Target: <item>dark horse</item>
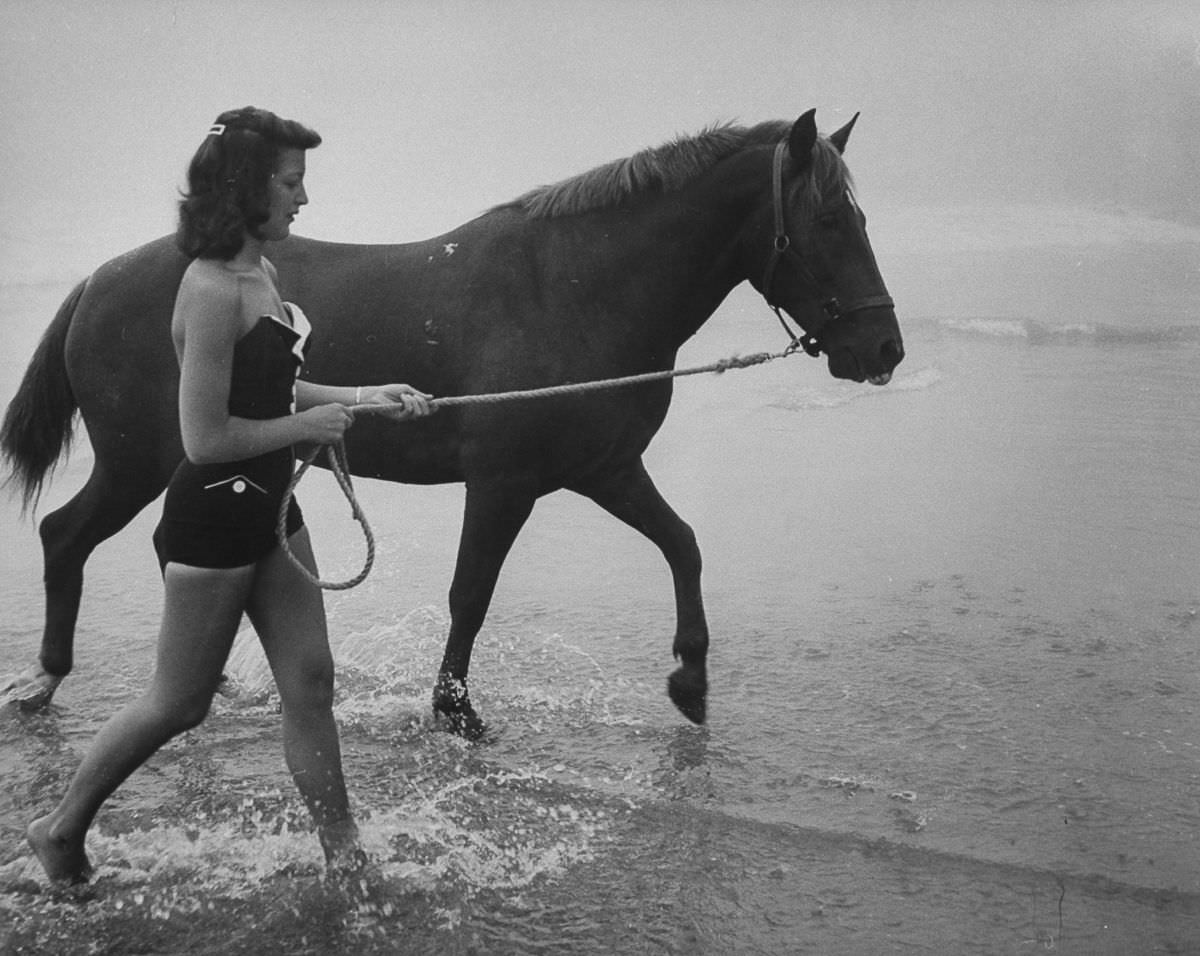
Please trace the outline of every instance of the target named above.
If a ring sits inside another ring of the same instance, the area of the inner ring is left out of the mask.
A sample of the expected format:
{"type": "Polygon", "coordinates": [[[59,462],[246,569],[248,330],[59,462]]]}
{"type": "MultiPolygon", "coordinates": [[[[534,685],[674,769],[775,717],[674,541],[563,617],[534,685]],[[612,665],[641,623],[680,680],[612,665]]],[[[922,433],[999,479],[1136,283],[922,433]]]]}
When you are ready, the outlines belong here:
{"type": "MultiPolygon", "coordinates": [[[[432,240],[396,245],[337,244],[292,237],[271,250],[285,296],[302,304],[315,330],[305,375],[330,385],[406,381],[436,396],[486,393],[670,370],[680,349],[743,279],[801,326],[805,350],[825,353],[832,376],[883,385],[904,355],[898,323],[868,240],[842,156],[853,122],[825,138],[809,110],[795,122],[715,127],[524,195],[432,240]]],[[[484,729],[466,693],[469,660],[503,562],[538,498],[562,488],[583,494],[659,546],[673,574],[677,614],[669,695],[690,721],[705,720],[708,633],[700,589],[701,559],[693,532],[664,501],[643,466],[642,455],[667,414],[673,387],[664,381],[552,399],[450,407],[420,422],[400,424],[364,415],[347,434],[348,458],[356,475],[408,483],[466,482],[465,512],[456,567],[449,593],[451,627],[433,695],[434,708],[467,737],[484,729]]],[[[167,236],[108,262],[73,290],[48,328],[7,411],[0,443],[27,507],[71,439],[76,410],[82,415],[96,460],[89,478],[74,498],[40,522],[47,606],[40,659],[8,688],[29,707],[45,703],[70,668],[85,563],[95,546],[115,534],[162,492],[182,453],[177,410],[178,371],[169,330],[175,294],[187,261],[167,236]]]]}

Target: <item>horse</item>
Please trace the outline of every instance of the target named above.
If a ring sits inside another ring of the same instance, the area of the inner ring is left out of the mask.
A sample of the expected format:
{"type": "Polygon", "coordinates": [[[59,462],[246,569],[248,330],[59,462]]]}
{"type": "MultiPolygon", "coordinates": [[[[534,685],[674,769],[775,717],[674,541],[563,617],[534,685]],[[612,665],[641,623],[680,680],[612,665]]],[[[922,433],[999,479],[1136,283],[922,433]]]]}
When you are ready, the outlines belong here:
{"type": "MultiPolygon", "coordinates": [[[[435,396],[490,393],[672,370],[679,350],[739,283],[749,280],[807,353],[825,356],[831,376],[882,385],[905,355],[894,306],[878,269],[843,154],[857,115],[830,136],[820,135],[811,109],[794,121],[715,125],[526,193],[432,239],[400,244],[348,244],[292,236],[270,249],[285,297],[301,303],[314,327],[305,378],[336,385],[403,380],[435,396]]],[[[434,715],[466,738],[479,738],[486,728],[467,691],[469,660],[505,558],[538,499],[563,488],[581,494],[655,543],[670,567],[677,610],[669,699],[694,724],[706,721],[708,631],[701,590],[701,554],[692,528],[665,502],[643,464],[642,454],[667,416],[672,384],[665,378],[633,387],[542,400],[450,407],[410,424],[361,415],[345,438],[354,475],[405,483],[466,483],[458,556],[448,596],[451,625],[433,692],[434,715]]],[[[28,709],[45,705],[72,666],[74,632],[88,556],[161,494],[183,453],[177,407],[179,372],[170,336],[173,301],[188,261],[167,235],[109,261],[73,289],[42,336],[0,430],[0,447],[27,512],[71,440],[78,413],[94,451],[94,465],[82,490],[38,525],[44,554],[45,620],[39,659],[8,686],[28,709]]]]}

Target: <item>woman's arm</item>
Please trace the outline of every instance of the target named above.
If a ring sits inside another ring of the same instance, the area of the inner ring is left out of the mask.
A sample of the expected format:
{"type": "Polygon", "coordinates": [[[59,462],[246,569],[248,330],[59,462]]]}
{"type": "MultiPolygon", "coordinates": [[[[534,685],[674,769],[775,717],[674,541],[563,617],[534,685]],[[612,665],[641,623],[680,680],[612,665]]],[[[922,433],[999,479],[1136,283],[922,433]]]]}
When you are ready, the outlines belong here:
{"type": "Polygon", "coordinates": [[[179,397],[180,426],[185,452],[190,461],[200,464],[240,460],[302,442],[326,443],[338,440],[354,416],[340,405],[322,405],[300,414],[265,420],[246,419],[228,414],[229,391],[234,348],[243,330],[241,277],[230,283],[188,274],[177,296],[173,324],[181,341],[181,373],[179,397]]]}
{"type": "Polygon", "coordinates": [[[366,389],[357,390],[354,386],[329,386],[310,382],[299,378],[296,382],[296,409],[300,411],[330,402],[334,402],[347,406],[356,405],[356,400],[366,389]]]}
{"type": "Polygon", "coordinates": [[[377,405],[381,414],[399,420],[427,416],[432,410],[427,403],[431,396],[405,384],[391,384],[379,386],[330,386],[299,380],[296,384],[296,406],[299,411],[324,402],[335,402],[349,406],[377,405]]]}

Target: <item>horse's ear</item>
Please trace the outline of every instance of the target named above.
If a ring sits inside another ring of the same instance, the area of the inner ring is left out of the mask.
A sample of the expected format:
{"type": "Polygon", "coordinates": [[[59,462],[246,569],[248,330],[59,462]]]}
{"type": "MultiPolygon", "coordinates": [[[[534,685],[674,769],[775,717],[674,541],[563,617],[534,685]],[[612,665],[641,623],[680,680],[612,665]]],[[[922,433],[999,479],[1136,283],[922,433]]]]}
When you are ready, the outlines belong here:
{"type": "Polygon", "coordinates": [[[815,109],[811,109],[800,116],[792,128],[788,139],[790,155],[800,171],[806,170],[812,164],[812,151],[817,139],[817,130],[815,120],[815,109]]]}
{"type": "Polygon", "coordinates": [[[839,153],[844,153],[847,140],[860,114],[856,112],[849,122],[828,137],[839,153]]]}

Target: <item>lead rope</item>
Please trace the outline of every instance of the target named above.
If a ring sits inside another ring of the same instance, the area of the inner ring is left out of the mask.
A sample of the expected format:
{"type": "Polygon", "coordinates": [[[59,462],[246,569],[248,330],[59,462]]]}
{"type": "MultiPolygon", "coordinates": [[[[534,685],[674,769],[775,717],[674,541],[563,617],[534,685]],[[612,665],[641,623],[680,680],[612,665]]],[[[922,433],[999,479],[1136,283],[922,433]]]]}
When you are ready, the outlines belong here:
{"type": "Polygon", "coordinates": [[[374,536],[364,513],[353,491],[344,442],[340,440],[335,443],[316,447],[306,455],[292,476],[282,501],[276,528],[276,535],[286,556],[308,581],[319,588],[329,590],[345,590],[357,586],[367,577],[374,563],[375,551],[374,536]],[[366,544],[367,552],[364,564],[360,572],[351,578],[340,582],[323,580],[313,573],[292,551],[288,540],[287,527],[288,510],[295,488],[304,474],[315,461],[323,449],[326,454],[329,467],[350,504],[353,518],[359,522],[362,528],[366,544]]]}
{"type": "MultiPolygon", "coordinates": [[[[320,588],[328,590],[343,590],[355,587],[367,577],[374,563],[375,541],[367,519],[354,493],[344,442],[339,441],[328,445],[319,446],[307,454],[292,476],[281,503],[276,529],[276,534],[284,553],[309,582],[320,588]],[[324,448],[329,467],[350,504],[353,517],[362,527],[368,553],[362,570],[352,578],[339,582],[323,580],[313,573],[293,552],[288,541],[287,520],[289,505],[299,481],[315,461],[324,448]]],[[[712,372],[719,374],[729,370],[746,368],[795,354],[803,345],[793,337],[793,342],[784,351],[775,353],[763,352],[721,360],[702,366],[637,374],[628,376],[538,388],[491,393],[434,398],[427,403],[431,408],[495,403],[580,393],[712,372]]],[[[349,406],[354,413],[373,413],[385,411],[394,404],[371,403],[349,406]]]]}

